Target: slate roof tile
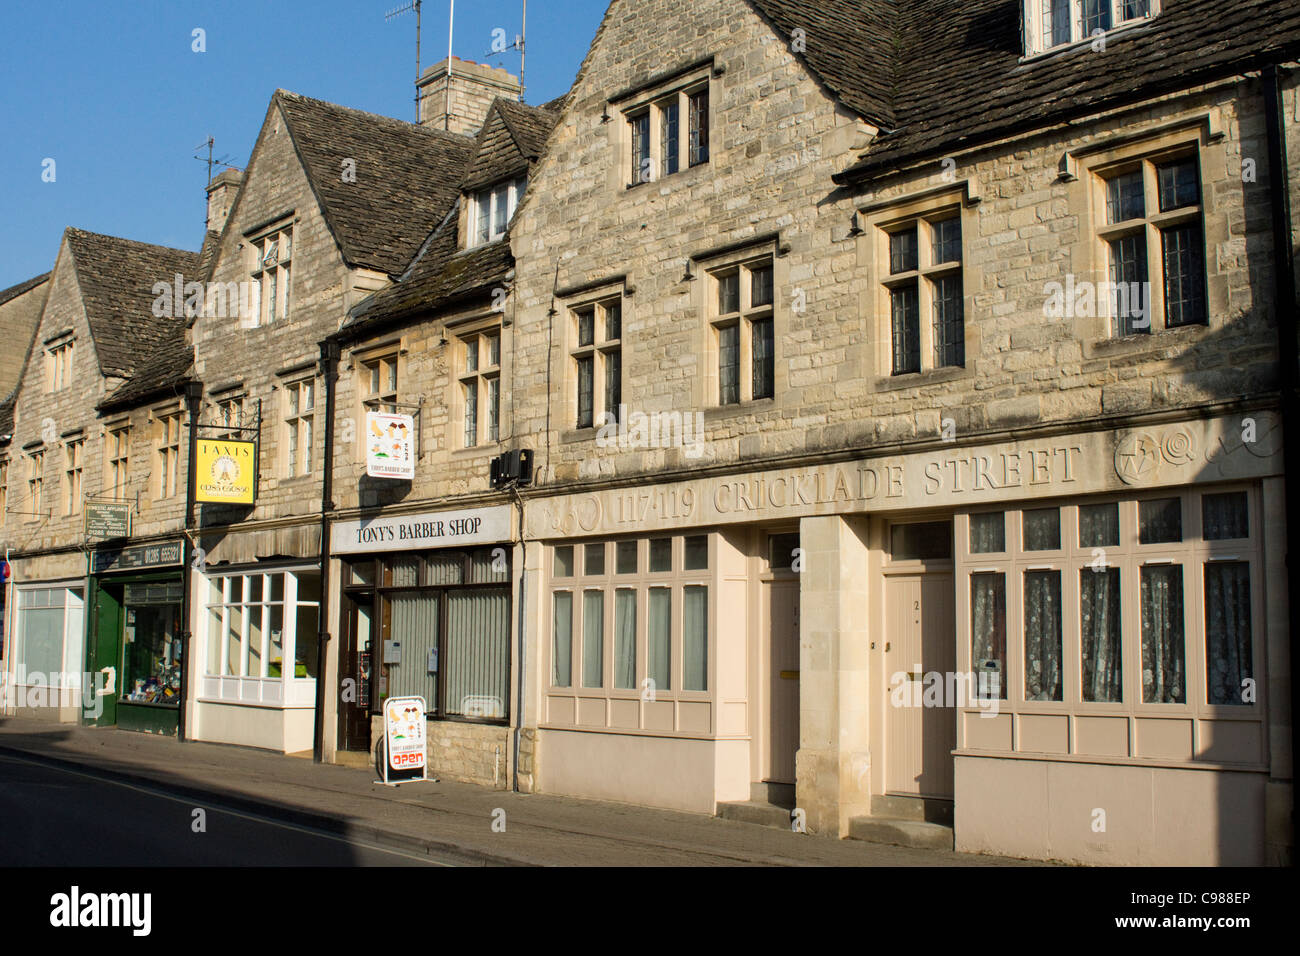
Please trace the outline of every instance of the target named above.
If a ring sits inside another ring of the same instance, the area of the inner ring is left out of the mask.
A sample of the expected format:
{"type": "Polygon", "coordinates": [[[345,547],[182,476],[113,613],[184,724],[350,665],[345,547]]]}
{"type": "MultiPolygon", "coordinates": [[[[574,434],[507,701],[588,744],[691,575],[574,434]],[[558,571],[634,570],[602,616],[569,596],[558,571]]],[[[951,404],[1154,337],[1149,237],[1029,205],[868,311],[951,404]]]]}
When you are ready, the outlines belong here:
{"type": "Polygon", "coordinates": [[[476,145],[473,138],[352,109],[280,90],[275,94],[325,217],[349,265],[375,269],[391,276],[400,275],[457,197],[460,179],[476,145]],[[345,181],[342,175],[344,159],[355,161],[355,182],[345,181]]]}
{"type": "Polygon", "coordinates": [[[175,316],[153,316],[154,286],[158,281],[173,283],[177,272],[188,280],[198,274],[199,256],[193,252],[143,243],[69,228],[65,233],[103,376],[129,378],[158,354],[175,348],[176,341],[184,342],[185,320],[178,304],[175,316]]]}

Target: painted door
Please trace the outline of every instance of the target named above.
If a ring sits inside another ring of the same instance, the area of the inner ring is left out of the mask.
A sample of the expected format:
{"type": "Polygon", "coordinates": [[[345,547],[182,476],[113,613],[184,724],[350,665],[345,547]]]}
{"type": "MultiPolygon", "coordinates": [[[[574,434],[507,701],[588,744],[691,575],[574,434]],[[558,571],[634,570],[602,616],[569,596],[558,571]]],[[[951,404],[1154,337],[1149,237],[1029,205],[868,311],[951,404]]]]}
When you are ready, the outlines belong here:
{"type": "Polygon", "coordinates": [[[372,682],[373,666],[371,643],[373,616],[373,602],[370,597],[350,597],[345,598],[347,623],[340,661],[341,688],[339,708],[339,733],[338,750],[367,753],[370,749],[372,682]]]}
{"type": "Polygon", "coordinates": [[[98,716],[93,716],[93,710],[87,714],[88,723],[101,726],[114,726],[117,721],[117,701],[121,693],[121,654],[124,619],[120,588],[105,588],[101,586],[94,589],[94,604],[92,610],[92,630],[87,657],[87,662],[90,679],[95,681],[98,702],[91,707],[99,710],[98,716]]]}
{"type": "Polygon", "coordinates": [[[956,745],[956,711],[953,696],[956,661],[956,646],[952,574],[925,572],[886,578],[886,616],[885,691],[888,696],[886,711],[886,791],[895,794],[947,798],[953,797],[953,760],[951,753],[956,745]]]}
{"type": "Polygon", "coordinates": [[[766,660],[768,709],[765,718],[765,781],[795,784],[795,756],[799,743],[799,584],[797,580],[778,580],[765,583],[764,617],[763,628],[767,637],[766,660]]]}

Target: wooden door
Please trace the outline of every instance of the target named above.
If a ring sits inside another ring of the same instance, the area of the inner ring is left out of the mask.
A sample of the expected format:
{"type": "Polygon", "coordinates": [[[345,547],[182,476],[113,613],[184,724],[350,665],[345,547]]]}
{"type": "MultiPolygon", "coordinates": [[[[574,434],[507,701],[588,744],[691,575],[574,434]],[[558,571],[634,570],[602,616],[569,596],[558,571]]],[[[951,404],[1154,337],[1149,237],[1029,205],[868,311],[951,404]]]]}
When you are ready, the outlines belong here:
{"type": "Polygon", "coordinates": [[[117,702],[122,692],[122,644],[124,621],[121,586],[109,589],[97,585],[94,589],[94,603],[91,610],[92,630],[87,657],[87,669],[94,684],[97,701],[92,703],[92,711],[99,710],[98,716],[87,716],[90,723],[100,726],[114,726],[117,721],[117,702]]]}
{"type": "Polygon", "coordinates": [[[886,711],[886,792],[907,795],[947,798],[953,797],[953,762],[951,754],[956,745],[955,675],[956,645],[951,573],[922,573],[886,577],[886,622],[885,691],[888,696],[886,711]]]}
{"type": "Polygon", "coordinates": [[[763,632],[766,638],[766,687],[768,706],[764,721],[765,735],[764,758],[765,770],[763,779],[771,782],[795,784],[795,756],[799,743],[799,581],[779,579],[765,583],[763,632]]]}
{"type": "Polygon", "coordinates": [[[372,652],[373,618],[373,599],[368,596],[346,596],[345,601],[345,627],[340,657],[341,693],[339,707],[338,750],[369,753],[371,740],[371,704],[374,691],[372,680],[374,665],[372,652]]]}

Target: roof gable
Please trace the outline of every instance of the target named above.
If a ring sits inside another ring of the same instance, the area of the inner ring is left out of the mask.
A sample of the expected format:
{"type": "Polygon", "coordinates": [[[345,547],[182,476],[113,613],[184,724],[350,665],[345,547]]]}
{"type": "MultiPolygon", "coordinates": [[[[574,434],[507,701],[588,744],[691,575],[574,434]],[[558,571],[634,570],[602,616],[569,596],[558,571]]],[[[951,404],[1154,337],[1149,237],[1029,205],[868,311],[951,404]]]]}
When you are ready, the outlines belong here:
{"type": "Polygon", "coordinates": [[[185,319],[179,306],[171,316],[154,316],[155,283],[173,284],[178,273],[186,283],[199,277],[199,255],[191,252],[68,228],[64,235],[102,374],[106,377],[128,378],[141,366],[148,363],[159,350],[167,351],[184,342],[185,319]]]}
{"type": "Polygon", "coordinates": [[[494,101],[476,139],[475,152],[461,185],[462,191],[472,191],[526,172],[544,149],[546,140],[559,117],[557,113],[499,98],[494,101]]]}
{"type": "Polygon", "coordinates": [[[275,98],[322,213],[348,265],[377,270],[393,276],[401,273],[458,195],[461,178],[475,146],[471,138],[335,105],[278,89],[275,98]],[[345,169],[355,169],[355,177],[343,175],[345,169]]]}

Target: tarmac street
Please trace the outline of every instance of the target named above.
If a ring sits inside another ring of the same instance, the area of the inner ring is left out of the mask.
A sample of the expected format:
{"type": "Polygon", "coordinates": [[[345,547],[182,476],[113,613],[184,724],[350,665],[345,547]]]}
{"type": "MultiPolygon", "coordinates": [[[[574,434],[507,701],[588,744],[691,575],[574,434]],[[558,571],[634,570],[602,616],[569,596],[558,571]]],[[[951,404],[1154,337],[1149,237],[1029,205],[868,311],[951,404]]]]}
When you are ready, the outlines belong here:
{"type": "Polygon", "coordinates": [[[118,730],[6,718],[0,721],[0,865],[302,865],[357,866],[434,864],[482,866],[975,866],[1040,865],[1005,858],[841,840],[695,814],[543,794],[522,794],[452,781],[408,783],[394,789],[375,782],[374,769],[315,764],[311,760],[264,751],[118,730]],[[206,833],[193,833],[195,809],[206,811],[206,833]]]}

